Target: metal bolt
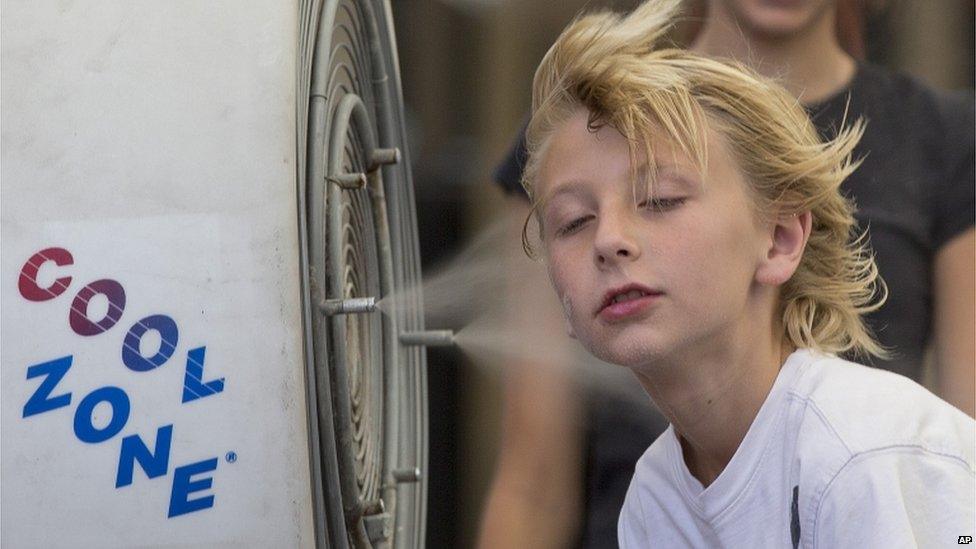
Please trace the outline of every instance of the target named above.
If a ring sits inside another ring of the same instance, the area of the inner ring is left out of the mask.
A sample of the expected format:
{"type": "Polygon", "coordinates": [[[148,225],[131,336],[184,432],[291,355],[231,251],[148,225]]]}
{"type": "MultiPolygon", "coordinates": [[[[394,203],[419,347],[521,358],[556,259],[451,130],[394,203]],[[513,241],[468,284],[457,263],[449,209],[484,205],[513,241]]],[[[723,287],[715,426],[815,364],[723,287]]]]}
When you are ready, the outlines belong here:
{"type": "Polygon", "coordinates": [[[455,345],[454,333],[450,330],[429,330],[431,331],[407,332],[401,333],[399,339],[403,345],[412,346],[443,347],[455,345]]]}
{"type": "Polygon", "coordinates": [[[383,165],[399,163],[401,155],[399,148],[375,148],[371,153],[369,162],[371,171],[383,165]]]}
{"type": "Polygon", "coordinates": [[[399,483],[412,483],[419,482],[422,477],[422,474],[419,468],[416,467],[412,468],[405,468],[392,471],[393,478],[399,483]]]}
{"type": "Polygon", "coordinates": [[[359,313],[368,313],[377,310],[375,297],[365,297],[363,298],[339,299],[332,299],[324,301],[319,306],[321,312],[328,316],[359,313]]]}
{"type": "Polygon", "coordinates": [[[326,177],[327,181],[334,183],[346,190],[354,190],[364,188],[367,184],[367,179],[365,174],[361,173],[344,173],[326,177]]]}

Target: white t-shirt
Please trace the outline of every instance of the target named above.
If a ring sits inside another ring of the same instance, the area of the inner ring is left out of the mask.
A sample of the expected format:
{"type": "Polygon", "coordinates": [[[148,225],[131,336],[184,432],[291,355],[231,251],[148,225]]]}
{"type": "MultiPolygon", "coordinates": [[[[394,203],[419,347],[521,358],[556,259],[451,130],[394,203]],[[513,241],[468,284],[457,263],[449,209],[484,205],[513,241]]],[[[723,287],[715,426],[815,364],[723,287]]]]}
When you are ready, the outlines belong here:
{"type": "Polygon", "coordinates": [[[621,548],[655,547],[760,548],[883,548],[956,546],[962,536],[976,536],[976,458],[976,422],[907,378],[807,350],[798,350],[787,359],[761,409],[729,464],[707,489],[688,472],[673,425],[652,444],[637,464],[618,523],[618,538],[621,548]]]}

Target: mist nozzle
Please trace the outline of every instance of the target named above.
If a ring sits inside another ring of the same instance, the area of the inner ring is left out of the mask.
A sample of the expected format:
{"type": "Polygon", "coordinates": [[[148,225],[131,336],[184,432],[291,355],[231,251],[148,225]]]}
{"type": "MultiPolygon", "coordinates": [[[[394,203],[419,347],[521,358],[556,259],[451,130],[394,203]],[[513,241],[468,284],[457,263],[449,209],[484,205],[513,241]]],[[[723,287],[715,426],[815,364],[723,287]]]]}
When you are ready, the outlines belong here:
{"type": "Polygon", "coordinates": [[[405,332],[400,334],[399,340],[403,345],[412,346],[441,347],[455,346],[455,335],[453,331],[449,330],[429,330],[427,331],[405,332]]]}

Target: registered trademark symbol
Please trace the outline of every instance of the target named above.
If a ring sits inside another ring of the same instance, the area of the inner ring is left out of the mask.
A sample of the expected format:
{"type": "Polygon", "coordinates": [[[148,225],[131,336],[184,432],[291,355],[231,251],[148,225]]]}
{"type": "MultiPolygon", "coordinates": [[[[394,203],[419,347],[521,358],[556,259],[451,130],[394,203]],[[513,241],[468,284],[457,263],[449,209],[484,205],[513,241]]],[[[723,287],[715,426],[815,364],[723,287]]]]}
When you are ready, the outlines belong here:
{"type": "Polygon", "coordinates": [[[228,463],[234,463],[237,459],[237,455],[235,452],[231,451],[226,454],[225,458],[228,463]]]}

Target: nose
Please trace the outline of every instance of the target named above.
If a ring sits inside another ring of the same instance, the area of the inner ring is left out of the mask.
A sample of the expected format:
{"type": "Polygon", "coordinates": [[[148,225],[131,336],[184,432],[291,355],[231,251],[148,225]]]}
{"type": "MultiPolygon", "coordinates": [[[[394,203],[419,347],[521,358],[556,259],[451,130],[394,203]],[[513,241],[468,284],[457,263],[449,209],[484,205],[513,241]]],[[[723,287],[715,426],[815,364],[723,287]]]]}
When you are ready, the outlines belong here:
{"type": "Polygon", "coordinates": [[[635,228],[625,215],[615,215],[611,216],[605,216],[599,222],[594,243],[596,265],[603,267],[612,267],[624,262],[633,261],[640,257],[641,249],[635,234],[635,228]]]}

